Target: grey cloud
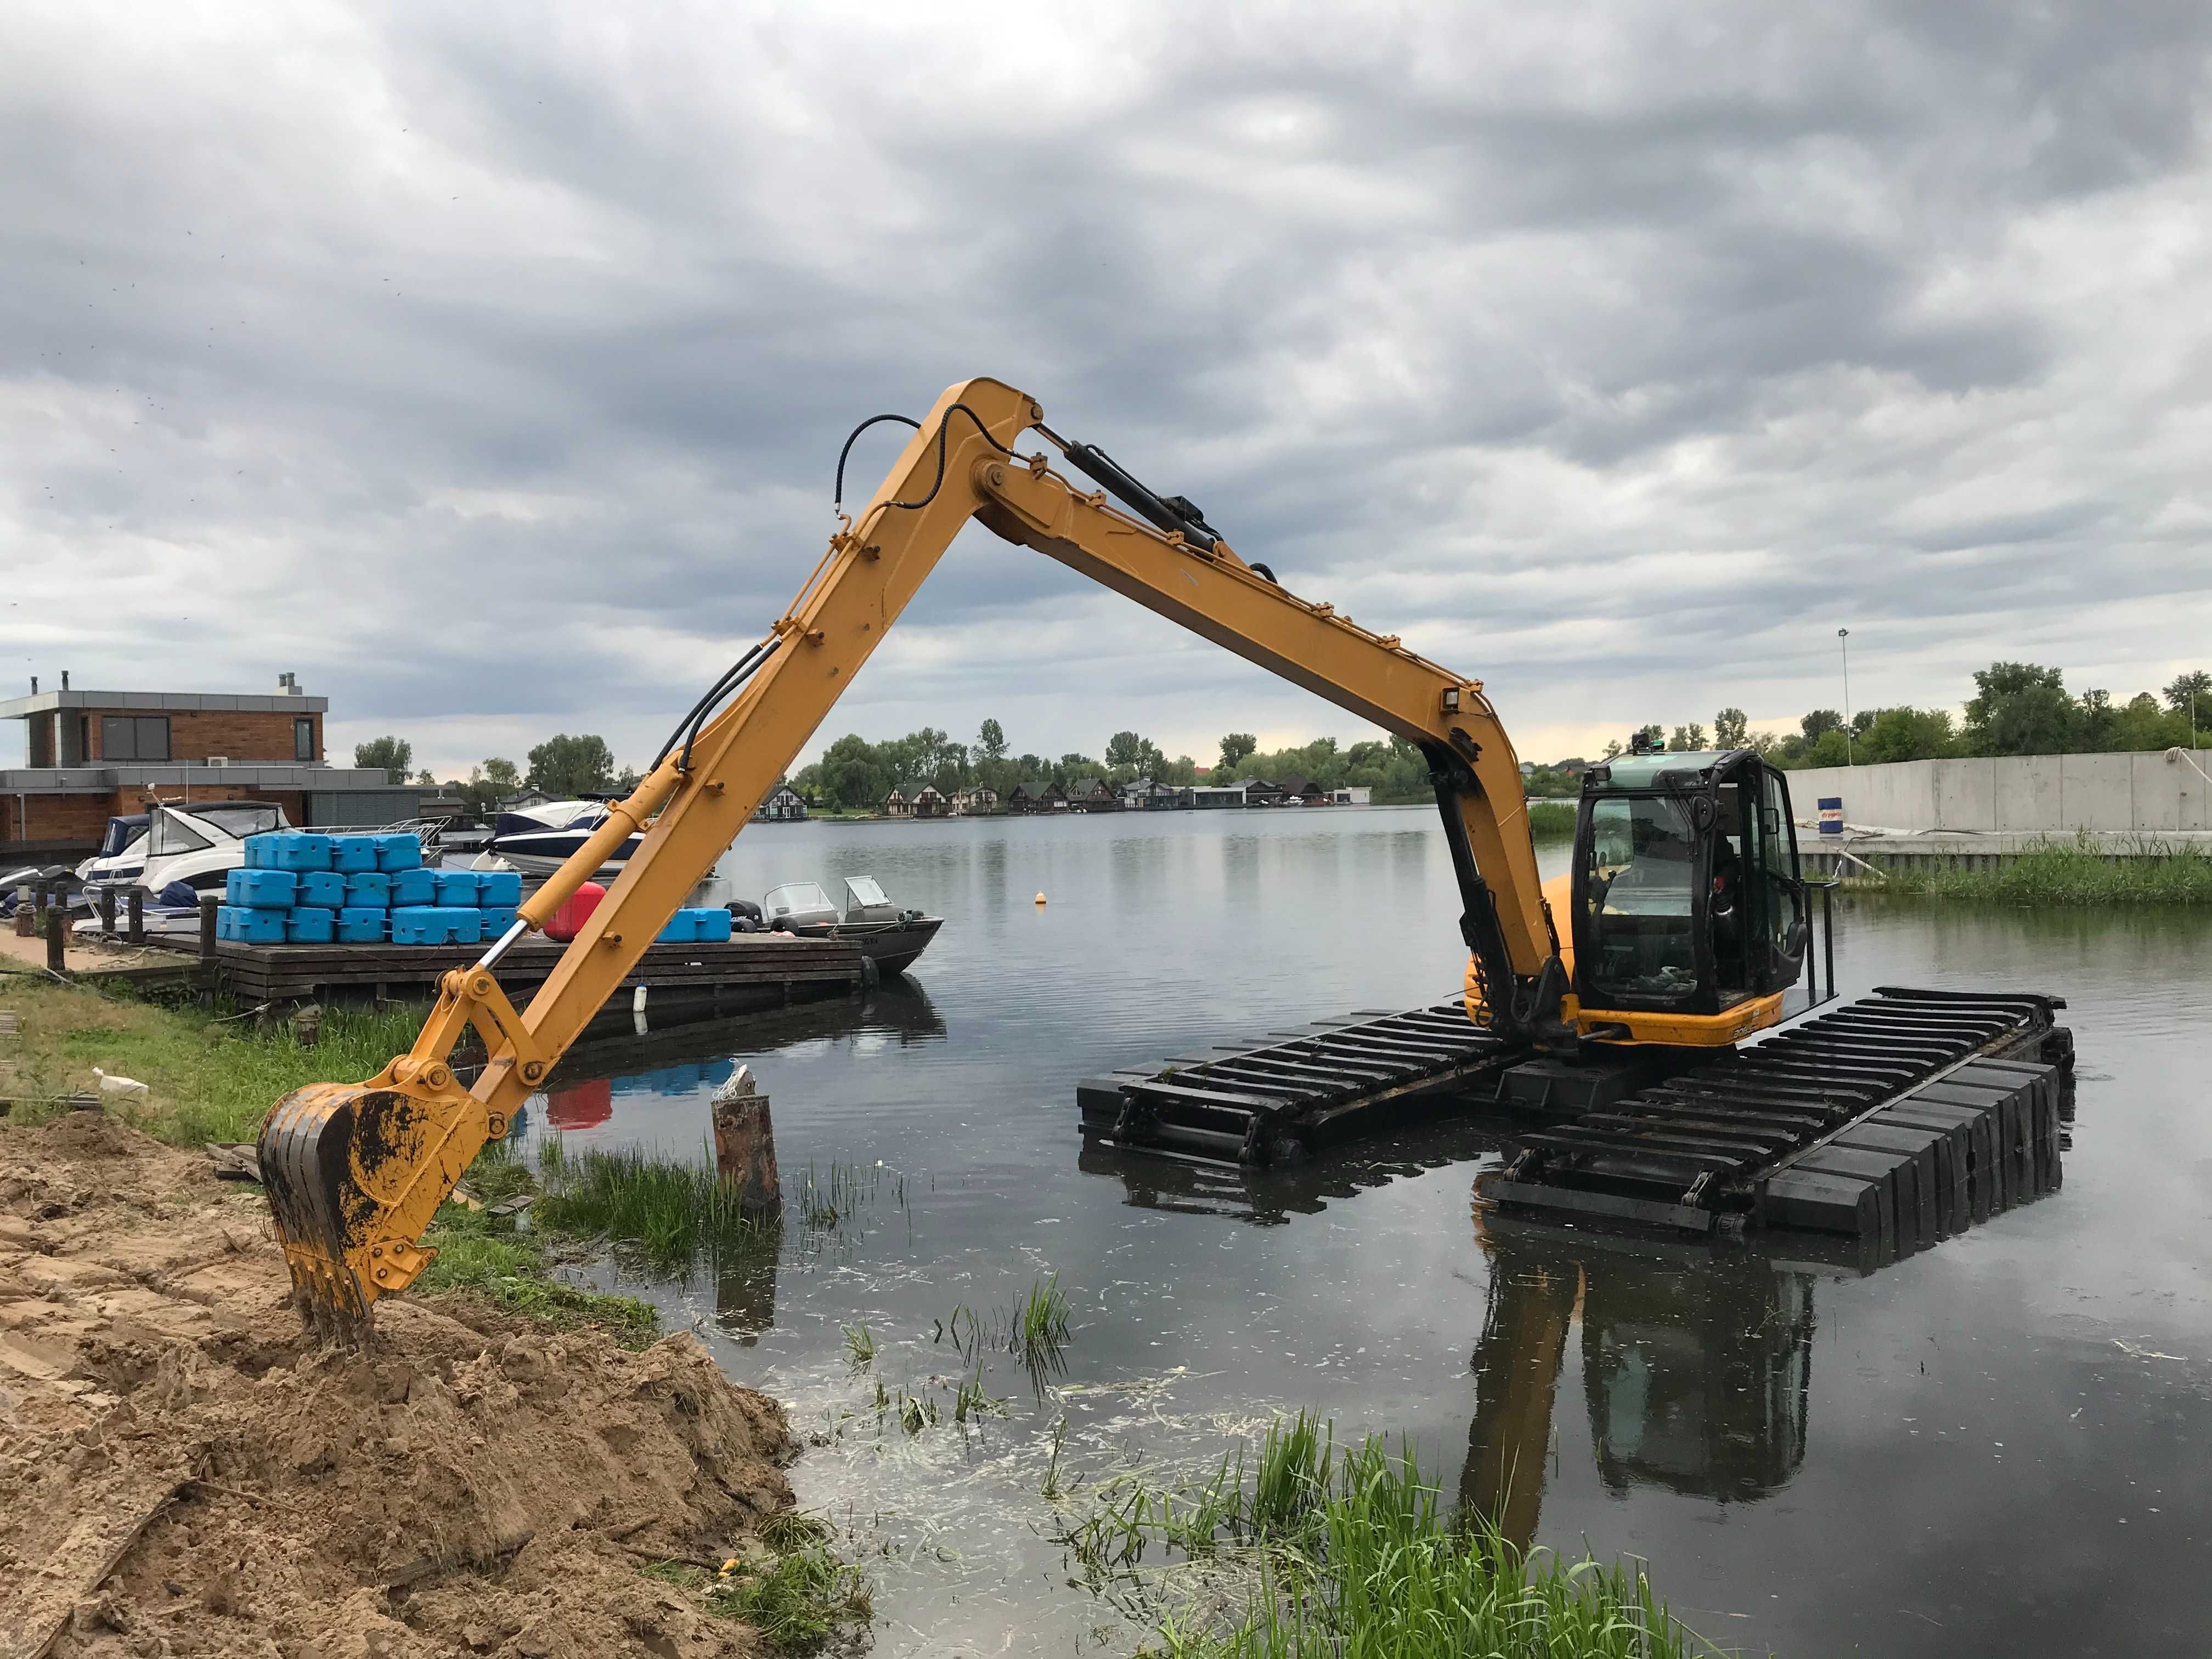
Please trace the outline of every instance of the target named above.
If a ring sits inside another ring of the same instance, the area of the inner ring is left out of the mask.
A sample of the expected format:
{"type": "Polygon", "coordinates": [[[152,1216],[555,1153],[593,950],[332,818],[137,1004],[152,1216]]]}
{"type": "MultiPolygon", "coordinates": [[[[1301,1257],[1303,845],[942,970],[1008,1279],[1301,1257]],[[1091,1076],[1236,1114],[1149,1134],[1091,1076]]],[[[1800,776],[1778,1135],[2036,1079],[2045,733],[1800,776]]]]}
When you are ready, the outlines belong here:
{"type": "MultiPolygon", "coordinates": [[[[623,30],[585,9],[264,18],[265,40],[166,39],[143,18],[85,11],[34,25],[0,76],[0,431],[16,462],[0,507],[21,670],[218,688],[303,666],[348,731],[425,723],[446,765],[471,758],[466,729],[598,729],[641,760],[699,682],[778,611],[820,547],[837,443],[865,415],[922,409],[954,377],[985,371],[1036,392],[1055,425],[1200,501],[1239,546],[1379,626],[1430,631],[1560,742],[1647,714],[1734,702],[1777,717],[1834,697],[1822,641],[1849,619],[1881,701],[1955,701],[1966,667],[2026,635],[2085,661],[2182,659],[2212,624],[2203,548],[2161,522],[2199,460],[2146,359],[2203,360],[2204,254],[2170,228],[2203,194],[2207,15],[2200,6],[1869,8],[1810,15],[1619,7],[1573,36],[1513,11],[1203,17],[1132,11],[1103,35],[948,21],[909,33],[833,13],[690,15],[623,30]]],[[[1173,750],[1237,724],[1352,732],[1334,714],[973,532],[908,612],[913,652],[888,651],[823,729],[972,728],[980,709],[1021,708],[1020,748],[1096,748],[1124,704],[1173,750]]],[[[892,449],[860,449],[850,493],[866,495],[892,449]]]]}

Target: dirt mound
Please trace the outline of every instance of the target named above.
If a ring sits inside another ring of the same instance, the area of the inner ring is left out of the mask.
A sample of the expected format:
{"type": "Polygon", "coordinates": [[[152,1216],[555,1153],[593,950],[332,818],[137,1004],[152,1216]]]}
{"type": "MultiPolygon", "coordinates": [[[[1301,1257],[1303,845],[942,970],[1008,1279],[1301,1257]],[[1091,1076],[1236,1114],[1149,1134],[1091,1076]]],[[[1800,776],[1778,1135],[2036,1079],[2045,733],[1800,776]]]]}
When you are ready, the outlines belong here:
{"type": "Polygon", "coordinates": [[[667,1557],[717,1562],[791,1498],[779,1467],[794,1449],[776,1402],[729,1382],[689,1334],[631,1354],[594,1332],[538,1334],[463,1306],[402,1300],[380,1309],[373,1352],[316,1351],[301,1340],[261,1200],[213,1181],[203,1158],[169,1148],[98,1114],[74,1114],[39,1128],[0,1133],[0,1654],[269,1655],[288,1659],[396,1659],[453,1654],[692,1656],[755,1652],[753,1632],[639,1575],[641,1562],[667,1557]]]}

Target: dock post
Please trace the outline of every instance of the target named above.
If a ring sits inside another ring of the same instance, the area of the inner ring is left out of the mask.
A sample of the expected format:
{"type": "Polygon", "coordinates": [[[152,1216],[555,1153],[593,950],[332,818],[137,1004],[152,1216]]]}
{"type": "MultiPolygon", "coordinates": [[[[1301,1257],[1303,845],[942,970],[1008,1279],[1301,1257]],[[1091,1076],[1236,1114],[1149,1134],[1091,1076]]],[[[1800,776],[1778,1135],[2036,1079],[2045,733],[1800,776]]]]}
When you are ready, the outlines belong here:
{"type": "Polygon", "coordinates": [[[15,914],[15,931],[18,937],[28,938],[35,935],[42,903],[40,895],[44,890],[25,884],[17,888],[17,903],[15,914]]]}
{"type": "Polygon", "coordinates": [[[98,901],[102,936],[112,939],[115,934],[115,896],[113,888],[103,886],[100,892],[98,901]]]}
{"type": "Polygon", "coordinates": [[[50,973],[61,975],[66,972],[66,931],[68,926],[66,907],[58,899],[44,911],[46,967],[50,973]]]}
{"type": "Polygon", "coordinates": [[[741,1213],[748,1219],[764,1220],[781,1215],[781,1202],[769,1097],[757,1091],[749,1067],[740,1065],[730,1079],[716,1091],[710,1103],[718,1176],[724,1186],[736,1188],[741,1213]]]}
{"type": "Polygon", "coordinates": [[[127,940],[133,945],[143,945],[144,941],[143,890],[134,887],[129,892],[127,899],[127,940]]]}
{"type": "Polygon", "coordinates": [[[216,947],[218,909],[223,896],[221,893],[209,892],[200,896],[198,957],[202,993],[211,1000],[216,988],[216,947]]]}

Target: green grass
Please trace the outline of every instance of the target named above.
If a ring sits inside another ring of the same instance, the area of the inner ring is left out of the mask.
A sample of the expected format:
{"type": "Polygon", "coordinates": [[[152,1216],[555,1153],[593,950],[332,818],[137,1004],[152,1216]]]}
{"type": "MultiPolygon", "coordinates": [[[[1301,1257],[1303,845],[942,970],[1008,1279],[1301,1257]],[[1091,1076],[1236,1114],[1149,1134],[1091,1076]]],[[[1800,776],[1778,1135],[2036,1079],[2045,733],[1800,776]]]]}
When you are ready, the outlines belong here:
{"type": "Polygon", "coordinates": [[[1532,836],[1538,841],[1562,839],[1571,836],[1577,828],[1577,809],[1573,804],[1552,801],[1530,802],[1527,808],[1532,836]]]}
{"type": "Polygon", "coordinates": [[[1933,860],[1899,861],[1880,877],[1859,873],[1844,880],[1849,890],[2045,908],[2136,906],[2191,906],[2212,904],[2212,853],[2188,845],[2109,860],[2086,838],[2075,842],[2053,842],[1988,869],[1919,868],[1933,860]]]}
{"type": "Polygon", "coordinates": [[[771,1652],[797,1659],[822,1652],[840,1632],[869,1625],[872,1618],[872,1589],[864,1573],[830,1553],[828,1528],[809,1516],[789,1511],[769,1519],[759,1536],[774,1559],[758,1565],[739,1565],[714,1575],[685,1562],[668,1561],[650,1564],[639,1570],[647,1578],[699,1595],[708,1612],[746,1623],[758,1632],[771,1652]]]}
{"type": "Polygon", "coordinates": [[[283,1095],[309,1082],[365,1079],[411,1047],[427,1008],[409,1005],[324,1008],[318,1044],[304,1048],[286,1024],[264,1025],[255,1018],[225,1018],[234,1011],[226,1004],[210,1012],[191,1003],[161,1003],[70,987],[27,974],[0,975],[0,1005],[22,1013],[23,1034],[6,1057],[15,1064],[9,1093],[27,1102],[95,1086],[94,1066],[148,1084],[151,1093],[144,1105],[117,1109],[149,1133],[178,1145],[252,1141],[265,1115],[283,1095]]]}
{"type": "MultiPolygon", "coordinates": [[[[441,1206],[422,1241],[439,1252],[415,1285],[422,1292],[457,1292],[481,1297],[502,1311],[557,1329],[591,1325],[606,1329],[624,1347],[641,1350],[659,1335],[658,1311],[649,1304],[633,1297],[585,1291],[555,1279],[544,1246],[535,1235],[520,1231],[512,1221],[450,1202],[441,1206]]],[[[468,1177],[472,1187],[486,1159],[480,1158],[468,1177]]]]}
{"type": "Polygon", "coordinates": [[[1033,1368],[1056,1361],[1070,1337],[1071,1307],[1066,1294],[1058,1289],[1055,1273],[1032,1285],[1030,1290],[1015,1302],[1007,1319],[1007,1349],[1033,1368]]]}
{"type": "Polygon", "coordinates": [[[549,1230],[630,1248],[656,1273],[684,1273],[700,1257],[777,1248],[777,1230],[748,1219],[740,1212],[736,1189],[724,1187],[712,1166],[672,1161],[635,1150],[586,1151],[579,1157],[563,1156],[550,1141],[548,1154],[541,1157],[548,1188],[532,1210],[534,1224],[549,1230]]]}
{"type": "Polygon", "coordinates": [[[864,1368],[873,1362],[877,1351],[877,1346],[872,1332],[866,1324],[843,1327],[844,1341],[850,1363],[854,1369],[864,1368]]]}
{"type": "Polygon", "coordinates": [[[1101,1508],[1069,1540],[1095,1582],[1131,1567],[1150,1545],[1244,1567],[1243,1594],[1203,1618],[1173,1610],[1159,1618],[1157,1652],[1179,1659],[1279,1659],[1327,1655],[1371,1659],[1442,1659],[1474,1654],[1502,1659],[1683,1659],[1715,1651],[1668,1614],[1639,1569],[1519,1551],[1489,1528],[1457,1525],[1410,1458],[1391,1456],[1377,1439],[1341,1452],[1326,1429],[1303,1413],[1271,1429],[1248,1479],[1241,1455],[1195,1488],[1167,1492],[1126,1477],[1099,1489],[1101,1508]]]}

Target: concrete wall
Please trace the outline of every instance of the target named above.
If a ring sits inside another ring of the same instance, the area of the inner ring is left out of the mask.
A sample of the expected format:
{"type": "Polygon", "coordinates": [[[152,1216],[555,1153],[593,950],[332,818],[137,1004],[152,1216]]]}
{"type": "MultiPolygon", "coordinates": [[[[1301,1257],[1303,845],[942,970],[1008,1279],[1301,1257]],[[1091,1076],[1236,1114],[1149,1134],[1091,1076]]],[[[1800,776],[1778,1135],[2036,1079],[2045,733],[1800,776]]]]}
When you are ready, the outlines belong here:
{"type": "MultiPolygon", "coordinates": [[[[2115,831],[2212,830],[2212,786],[2188,765],[2160,751],[1960,759],[1798,770],[1788,774],[1793,809],[1802,823],[1815,822],[1819,798],[1840,797],[1850,824],[1909,830],[1936,830],[2061,833],[2080,830],[2115,831]]],[[[2212,749],[2194,754],[2197,765],[2212,773],[2212,749]]]]}

